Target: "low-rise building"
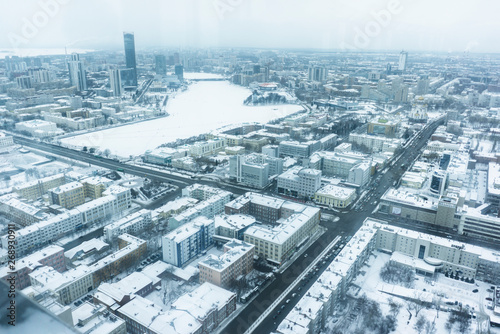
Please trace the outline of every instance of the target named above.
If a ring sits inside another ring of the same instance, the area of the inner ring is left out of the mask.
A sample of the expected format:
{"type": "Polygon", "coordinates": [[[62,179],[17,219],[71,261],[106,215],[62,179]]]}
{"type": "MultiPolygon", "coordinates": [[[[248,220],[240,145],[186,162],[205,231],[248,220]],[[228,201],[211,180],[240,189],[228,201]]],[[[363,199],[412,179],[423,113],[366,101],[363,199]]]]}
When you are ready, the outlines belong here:
{"type": "Polygon", "coordinates": [[[214,217],[215,225],[215,234],[226,238],[243,239],[243,235],[246,229],[256,223],[256,220],[253,216],[240,214],[236,214],[230,215],[222,214],[214,217]]]}
{"type": "Polygon", "coordinates": [[[356,197],[356,190],[352,188],[343,187],[329,184],[324,186],[317,191],[314,196],[314,201],[319,204],[337,208],[345,208],[349,206],[353,202],[356,197]]]}
{"type": "Polygon", "coordinates": [[[29,200],[33,200],[38,198],[45,194],[50,189],[65,184],[67,180],[66,179],[64,174],[58,174],[51,176],[47,177],[37,180],[25,183],[21,186],[17,186],[13,187],[13,191],[25,198],[29,200]]]}
{"type": "Polygon", "coordinates": [[[57,272],[61,273],[66,270],[66,263],[64,257],[64,249],[61,247],[52,245],[25,257],[16,259],[16,266],[14,270],[6,266],[0,267],[0,278],[6,279],[11,275],[16,275],[16,288],[20,290],[31,285],[29,274],[39,267],[46,266],[54,268],[57,272]]]}
{"type": "Polygon", "coordinates": [[[139,232],[152,225],[152,215],[151,211],[146,209],[141,210],[120,219],[119,220],[105,226],[103,232],[106,240],[110,242],[116,239],[120,235],[125,233],[134,234],[139,232]]]}
{"type": "Polygon", "coordinates": [[[58,129],[56,123],[46,121],[42,120],[31,120],[29,121],[19,122],[15,124],[16,131],[24,131],[28,133],[33,137],[42,138],[64,134],[64,130],[58,129]]]}
{"type": "Polygon", "coordinates": [[[6,217],[13,222],[22,226],[28,226],[36,223],[45,219],[49,219],[51,215],[50,215],[43,210],[25,202],[20,199],[16,193],[10,193],[0,197],[0,212],[6,217]]]}

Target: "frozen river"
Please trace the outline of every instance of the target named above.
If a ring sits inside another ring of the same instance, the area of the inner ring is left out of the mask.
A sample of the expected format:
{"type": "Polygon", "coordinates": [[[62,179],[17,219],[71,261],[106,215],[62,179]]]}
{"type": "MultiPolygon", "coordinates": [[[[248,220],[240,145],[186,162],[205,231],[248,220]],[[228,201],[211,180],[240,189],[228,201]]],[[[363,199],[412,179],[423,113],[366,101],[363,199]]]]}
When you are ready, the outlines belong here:
{"type": "Polygon", "coordinates": [[[115,155],[123,156],[143,154],[147,150],[153,149],[162,144],[174,141],[179,138],[186,138],[208,132],[226,125],[247,122],[260,122],[265,123],[271,120],[288,115],[303,109],[300,105],[254,106],[245,106],[242,101],[252,93],[249,89],[231,84],[226,81],[210,81],[208,82],[196,82],[190,85],[187,90],[169,99],[166,109],[170,116],[162,118],[66,138],[61,142],[72,145],[99,147],[103,150],[107,148],[115,155]]]}

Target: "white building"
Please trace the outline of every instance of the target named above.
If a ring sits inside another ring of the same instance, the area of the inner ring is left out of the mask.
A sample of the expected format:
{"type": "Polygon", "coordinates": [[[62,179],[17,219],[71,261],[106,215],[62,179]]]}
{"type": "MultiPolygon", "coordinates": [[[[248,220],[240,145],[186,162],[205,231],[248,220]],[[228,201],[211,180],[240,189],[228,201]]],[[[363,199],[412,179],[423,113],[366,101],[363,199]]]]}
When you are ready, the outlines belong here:
{"type": "Polygon", "coordinates": [[[10,146],[14,144],[13,139],[13,137],[5,134],[4,132],[0,132],[0,148],[6,147],[10,146]]]}
{"type": "Polygon", "coordinates": [[[38,120],[32,120],[23,122],[15,123],[15,127],[17,131],[25,131],[29,133],[34,137],[41,138],[52,136],[60,135],[64,133],[64,130],[58,129],[56,123],[46,121],[36,119],[38,120]]]}
{"type": "Polygon", "coordinates": [[[143,209],[139,211],[124,217],[112,223],[105,226],[103,232],[105,236],[107,241],[111,241],[115,239],[120,235],[125,233],[132,234],[136,234],[143,230],[147,227],[152,225],[152,215],[150,210],[143,209]]]}
{"type": "Polygon", "coordinates": [[[356,190],[352,188],[342,187],[334,185],[329,184],[324,186],[317,191],[314,196],[314,201],[319,204],[337,208],[345,208],[351,204],[356,197],[356,190]]]}
{"type": "Polygon", "coordinates": [[[278,193],[287,194],[296,197],[308,197],[313,196],[316,191],[321,187],[321,178],[322,172],[318,170],[300,167],[301,166],[295,166],[278,176],[277,183],[278,193]]]}
{"type": "Polygon", "coordinates": [[[370,162],[366,161],[363,162],[353,167],[349,170],[349,174],[347,180],[350,184],[353,184],[362,187],[366,185],[370,180],[371,172],[371,166],[370,162]]]}
{"type": "Polygon", "coordinates": [[[320,209],[301,205],[302,208],[296,207],[296,212],[290,215],[288,218],[279,220],[277,226],[259,225],[250,226],[244,233],[244,241],[255,245],[255,253],[274,263],[281,265],[293,252],[300,243],[315,232],[319,223],[320,215],[320,209]]]}

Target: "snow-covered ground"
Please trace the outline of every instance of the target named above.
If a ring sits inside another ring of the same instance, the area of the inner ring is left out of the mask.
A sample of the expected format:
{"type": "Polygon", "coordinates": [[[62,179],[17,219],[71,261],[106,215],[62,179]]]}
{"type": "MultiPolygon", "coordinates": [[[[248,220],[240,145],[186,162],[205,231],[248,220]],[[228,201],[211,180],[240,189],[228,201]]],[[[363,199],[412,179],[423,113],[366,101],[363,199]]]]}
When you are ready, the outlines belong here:
{"type": "Polygon", "coordinates": [[[265,122],[297,112],[303,108],[299,105],[255,106],[244,106],[243,101],[252,93],[249,89],[222,81],[212,81],[210,82],[195,82],[184,92],[176,94],[175,97],[169,99],[166,110],[171,115],[166,117],[72,137],[65,138],[61,140],[65,144],[81,146],[98,146],[102,149],[110,149],[112,154],[124,156],[143,154],[146,150],[153,149],[162,144],[174,141],[179,138],[186,138],[208,132],[226,125],[248,122],[265,122]]]}
{"type": "MultiPolygon", "coordinates": [[[[476,333],[479,325],[483,328],[487,325],[485,314],[485,300],[490,294],[487,290],[491,285],[483,282],[476,281],[476,285],[448,278],[439,273],[434,279],[425,278],[424,276],[416,275],[413,288],[417,294],[422,293],[425,291],[433,295],[434,299],[439,297],[441,300],[441,307],[447,309],[446,301],[453,301],[461,302],[464,308],[467,306],[472,310],[477,313],[477,319],[473,319],[470,329],[470,333],[476,333]],[[473,289],[479,289],[477,293],[472,292],[473,289]]],[[[375,252],[366,265],[361,268],[360,273],[353,283],[350,291],[355,297],[359,297],[364,294],[370,299],[380,303],[381,310],[384,315],[389,314],[389,298],[404,306],[402,306],[397,318],[396,334],[404,334],[415,333],[414,325],[416,321],[415,312],[412,310],[413,316],[409,320],[409,314],[405,307],[405,302],[401,299],[380,291],[382,289],[386,290],[403,291],[399,286],[393,286],[382,281],[379,274],[381,269],[384,265],[390,259],[390,255],[378,252],[375,252]]],[[[422,315],[431,322],[435,321],[436,327],[436,334],[445,333],[449,333],[445,328],[449,313],[442,310],[438,312],[435,308],[425,309],[420,310],[419,316],[422,315]]],[[[495,328],[491,328],[490,333],[500,333],[500,329],[495,328]]],[[[456,327],[452,333],[458,333],[456,327]]]]}

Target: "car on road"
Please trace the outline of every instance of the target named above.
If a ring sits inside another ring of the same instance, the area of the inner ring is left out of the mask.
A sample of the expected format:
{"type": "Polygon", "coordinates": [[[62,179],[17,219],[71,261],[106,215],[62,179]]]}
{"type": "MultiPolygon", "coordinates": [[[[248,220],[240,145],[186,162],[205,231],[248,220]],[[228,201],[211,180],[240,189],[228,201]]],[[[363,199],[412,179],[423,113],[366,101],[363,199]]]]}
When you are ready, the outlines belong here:
{"type": "Polygon", "coordinates": [[[293,298],[297,296],[296,295],[298,294],[294,293],[290,296],[293,298]]]}
{"type": "Polygon", "coordinates": [[[474,293],[476,293],[480,290],[476,289],[473,289],[472,292],[474,293]]]}
{"type": "Polygon", "coordinates": [[[307,252],[304,256],[304,258],[307,258],[308,256],[307,252]]]}
{"type": "Polygon", "coordinates": [[[287,299],[286,302],[287,305],[290,301],[290,299],[287,299]]]}

